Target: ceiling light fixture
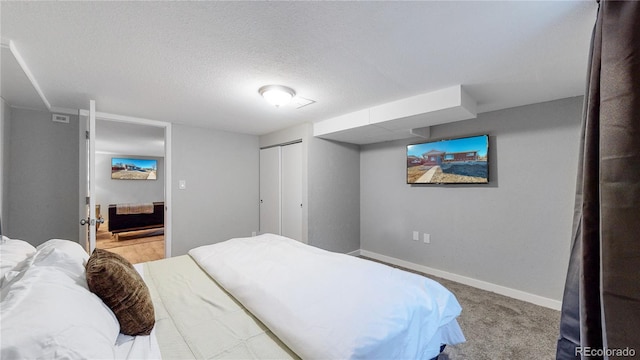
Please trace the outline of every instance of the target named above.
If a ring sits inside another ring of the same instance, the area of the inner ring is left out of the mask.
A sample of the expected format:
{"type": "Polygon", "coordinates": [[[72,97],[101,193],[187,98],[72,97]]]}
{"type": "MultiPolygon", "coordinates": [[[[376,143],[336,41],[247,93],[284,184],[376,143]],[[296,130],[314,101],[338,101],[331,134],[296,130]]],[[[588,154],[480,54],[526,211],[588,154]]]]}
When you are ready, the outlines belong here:
{"type": "Polygon", "coordinates": [[[267,101],[277,107],[288,104],[296,94],[294,90],[288,87],[280,85],[267,85],[261,87],[258,91],[265,99],[267,101]]]}

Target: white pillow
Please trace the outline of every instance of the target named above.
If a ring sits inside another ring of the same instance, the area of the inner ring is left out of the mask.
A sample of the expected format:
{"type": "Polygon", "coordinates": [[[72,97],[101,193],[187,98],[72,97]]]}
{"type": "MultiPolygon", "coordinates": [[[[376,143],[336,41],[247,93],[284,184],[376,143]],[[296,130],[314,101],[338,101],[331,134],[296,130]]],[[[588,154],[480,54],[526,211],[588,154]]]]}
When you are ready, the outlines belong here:
{"type": "Polygon", "coordinates": [[[33,265],[44,266],[55,266],[65,271],[70,275],[85,277],[85,266],[88,260],[89,255],[81,245],[74,241],[58,239],[51,239],[40,245],[36,249],[33,261],[33,265]]]}
{"type": "Polygon", "coordinates": [[[24,270],[29,267],[34,265],[43,266],[54,266],[64,271],[70,276],[85,278],[85,271],[84,267],[87,261],[89,256],[85,250],[76,242],[68,240],[56,239],[51,239],[38,246],[32,254],[20,262],[7,272],[3,274],[1,287],[5,286],[10,282],[20,278],[24,274],[24,270]]]}
{"type": "Polygon", "coordinates": [[[0,243],[0,279],[4,277],[5,273],[14,269],[16,265],[25,259],[36,251],[36,248],[27,242],[22,240],[12,239],[2,235],[2,240],[0,243]]]}
{"type": "Polygon", "coordinates": [[[83,268],[84,262],[88,256],[79,244],[63,240],[52,240],[40,246],[32,256],[24,261],[18,275],[2,288],[0,309],[2,324],[0,328],[1,342],[0,358],[54,359],[59,358],[96,358],[103,359],[114,358],[114,345],[119,332],[119,325],[115,316],[97,296],[88,290],[83,268]]]}

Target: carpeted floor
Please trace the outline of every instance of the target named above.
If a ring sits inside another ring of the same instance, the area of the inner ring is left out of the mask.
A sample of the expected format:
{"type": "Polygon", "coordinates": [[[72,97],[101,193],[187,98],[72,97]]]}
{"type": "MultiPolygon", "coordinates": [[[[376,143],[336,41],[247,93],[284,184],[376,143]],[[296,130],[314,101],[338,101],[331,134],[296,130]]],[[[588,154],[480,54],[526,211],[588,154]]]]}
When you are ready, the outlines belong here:
{"type": "Polygon", "coordinates": [[[555,352],[559,326],[560,312],[451,281],[427,275],[408,269],[403,269],[423,275],[437,281],[454,293],[463,309],[458,321],[467,340],[465,343],[453,346],[447,346],[444,352],[439,356],[438,360],[470,360],[555,359],[555,352]]]}

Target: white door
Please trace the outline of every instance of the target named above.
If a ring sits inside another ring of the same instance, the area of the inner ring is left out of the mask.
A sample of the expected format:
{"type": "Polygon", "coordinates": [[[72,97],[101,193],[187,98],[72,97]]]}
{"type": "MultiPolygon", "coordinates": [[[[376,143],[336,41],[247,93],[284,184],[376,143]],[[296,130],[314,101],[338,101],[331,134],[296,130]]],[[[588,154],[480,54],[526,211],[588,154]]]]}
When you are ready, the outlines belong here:
{"type": "Polygon", "coordinates": [[[302,146],[301,142],[281,147],[281,199],[282,203],[281,230],[282,235],[302,242],[302,146]]]}
{"type": "Polygon", "coordinates": [[[95,100],[90,100],[89,112],[81,109],[79,113],[80,143],[80,210],[80,220],[79,235],[80,243],[90,253],[96,248],[96,226],[95,199],[93,195],[95,192],[95,100]]]}
{"type": "Polygon", "coordinates": [[[280,195],[280,146],[260,150],[260,173],[259,177],[260,187],[260,220],[259,229],[260,233],[270,233],[281,234],[280,221],[281,214],[280,195]]]}

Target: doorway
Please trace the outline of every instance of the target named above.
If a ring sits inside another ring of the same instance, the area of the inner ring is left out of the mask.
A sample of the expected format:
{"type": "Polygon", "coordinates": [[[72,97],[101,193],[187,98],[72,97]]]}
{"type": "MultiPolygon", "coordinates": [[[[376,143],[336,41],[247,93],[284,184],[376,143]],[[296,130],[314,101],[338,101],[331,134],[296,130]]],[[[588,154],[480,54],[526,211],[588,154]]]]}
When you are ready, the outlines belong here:
{"type": "Polygon", "coordinates": [[[121,116],[103,113],[96,113],[94,159],[93,163],[95,178],[95,189],[91,198],[95,202],[96,220],[96,247],[106,249],[123,256],[133,263],[138,263],[160,259],[171,256],[170,176],[171,172],[170,149],[170,123],[121,116]]]}

